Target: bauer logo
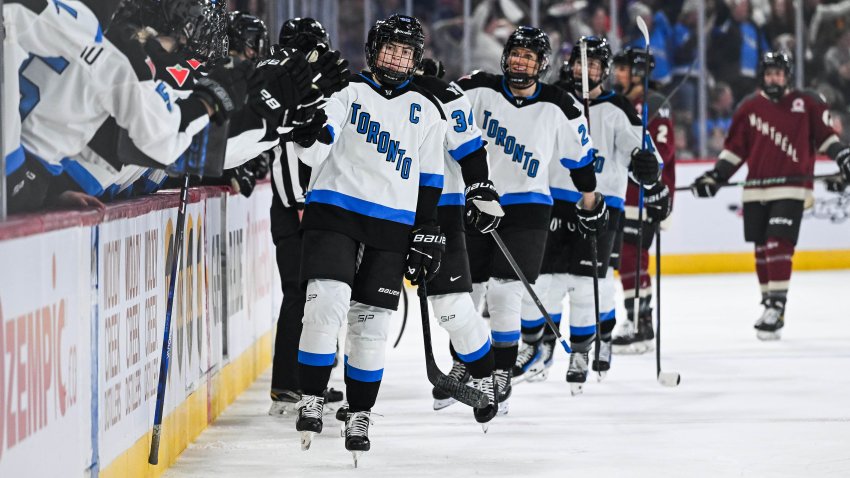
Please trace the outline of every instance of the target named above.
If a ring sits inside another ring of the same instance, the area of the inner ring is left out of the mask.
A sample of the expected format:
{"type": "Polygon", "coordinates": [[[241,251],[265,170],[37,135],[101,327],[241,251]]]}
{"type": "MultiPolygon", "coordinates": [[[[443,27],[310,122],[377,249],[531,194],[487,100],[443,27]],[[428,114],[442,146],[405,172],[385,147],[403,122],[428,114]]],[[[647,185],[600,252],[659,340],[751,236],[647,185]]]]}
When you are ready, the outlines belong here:
{"type": "Polygon", "coordinates": [[[384,288],[383,287],[378,289],[378,292],[381,293],[388,294],[394,296],[399,296],[401,291],[384,288]]]}

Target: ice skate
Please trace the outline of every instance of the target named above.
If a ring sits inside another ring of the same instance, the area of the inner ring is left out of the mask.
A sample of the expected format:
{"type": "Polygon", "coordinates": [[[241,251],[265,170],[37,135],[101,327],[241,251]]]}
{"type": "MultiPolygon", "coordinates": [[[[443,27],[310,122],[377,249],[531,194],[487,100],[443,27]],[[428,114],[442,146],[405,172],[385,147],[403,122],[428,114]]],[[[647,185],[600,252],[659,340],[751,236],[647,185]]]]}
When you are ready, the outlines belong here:
{"type": "Polygon", "coordinates": [[[566,375],[566,380],[570,385],[572,395],[575,396],[583,393],[583,386],[586,381],[588,372],[588,352],[574,352],[571,353],[568,371],[566,375]]]}
{"type": "Polygon", "coordinates": [[[371,411],[351,412],[347,417],[345,428],[345,445],[346,449],[352,452],[355,468],[357,468],[360,456],[364,453],[370,450],[371,443],[368,436],[369,426],[371,423],[371,411]]]}
{"type": "Polygon", "coordinates": [[[325,403],[323,413],[327,415],[335,414],[340,407],[344,404],[344,392],[329,387],[323,392],[325,403]]]}
{"type": "MultiPolygon", "coordinates": [[[[457,402],[448,393],[437,387],[432,388],[432,395],[434,399],[434,403],[433,406],[434,410],[441,410],[457,402]]],[[[471,378],[466,368],[465,364],[457,360],[453,360],[453,364],[451,369],[447,375],[463,384],[470,382],[471,378]]]]}
{"type": "Polygon", "coordinates": [[[610,369],[612,347],[611,340],[600,340],[599,359],[598,363],[594,355],[594,359],[592,363],[592,370],[597,373],[598,371],[597,380],[601,382],[605,377],[610,369]]]}
{"type": "Polygon", "coordinates": [[[781,330],[784,326],[784,305],[777,302],[765,301],[765,309],[762,315],[753,326],[757,331],[757,339],[764,341],[773,341],[781,339],[781,330]]]}
{"type": "Polygon", "coordinates": [[[551,339],[544,337],[541,346],[542,351],[539,363],[542,364],[542,370],[538,373],[528,378],[529,383],[545,381],[548,377],[549,370],[553,364],[554,360],[554,349],[556,345],[556,339],[551,337],[551,339]]]}
{"type": "Polygon", "coordinates": [[[511,378],[511,370],[505,370],[497,369],[494,373],[495,382],[494,383],[494,391],[498,389],[498,406],[497,415],[502,416],[507,414],[509,410],[509,403],[508,401],[512,393],[511,378]]]}
{"type": "Polygon", "coordinates": [[[518,352],[516,361],[512,369],[512,381],[518,384],[540,373],[545,369],[541,360],[542,354],[542,340],[533,344],[523,343],[518,352]]]}
{"type": "Polygon", "coordinates": [[[312,395],[303,395],[301,400],[298,405],[298,418],[296,422],[296,430],[301,432],[301,448],[304,452],[309,449],[314,435],[322,431],[323,424],[322,419],[323,413],[324,397],[312,395]]]}
{"type": "Polygon", "coordinates": [[[496,383],[494,374],[485,378],[472,380],[471,386],[487,395],[488,399],[488,405],[483,408],[473,408],[475,420],[482,425],[482,429],[486,433],[488,429],[488,422],[494,418],[499,410],[499,406],[495,398],[499,394],[495,387],[496,383]]]}
{"type": "Polygon", "coordinates": [[[272,390],[270,394],[272,399],[272,402],[268,414],[271,416],[280,418],[282,417],[295,416],[298,411],[298,404],[301,399],[301,394],[290,390],[272,390]]]}
{"type": "Polygon", "coordinates": [[[345,424],[349,411],[349,407],[347,401],[344,401],[340,407],[336,410],[335,415],[336,420],[340,422],[340,436],[343,437],[345,436],[345,424]]]}
{"type": "Polygon", "coordinates": [[[651,315],[638,318],[640,327],[637,331],[633,321],[629,320],[625,321],[619,334],[613,338],[612,343],[613,352],[617,354],[628,355],[636,355],[643,354],[654,349],[654,335],[651,315]]]}

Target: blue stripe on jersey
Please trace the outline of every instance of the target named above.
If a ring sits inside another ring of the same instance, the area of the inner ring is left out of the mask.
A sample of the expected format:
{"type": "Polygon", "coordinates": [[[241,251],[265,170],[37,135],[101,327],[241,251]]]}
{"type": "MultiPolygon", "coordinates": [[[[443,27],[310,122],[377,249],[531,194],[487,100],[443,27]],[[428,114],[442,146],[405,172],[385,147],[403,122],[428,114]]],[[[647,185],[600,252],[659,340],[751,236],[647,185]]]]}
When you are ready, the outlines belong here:
{"type": "Polygon", "coordinates": [[[96,33],[95,40],[96,43],[101,43],[103,39],[103,32],[100,24],[98,24],[98,28],[96,33]]]}
{"type": "Polygon", "coordinates": [[[307,194],[305,205],[314,202],[328,204],[336,206],[347,210],[353,212],[367,216],[391,221],[413,226],[416,212],[392,208],[350,196],[339,192],[328,190],[313,190],[307,194]]]}
{"type": "Polygon", "coordinates": [[[500,204],[504,206],[520,204],[539,204],[552,205],[553,201],[551,196],[545,194],[533,192],[527,192],[525,193],[508,193],[501,196],[500,200],[500,204]]]}
{"type": "Polygon", "coordinates": [[[103,193],[103,187],[95,177],[81,165],[79,163],[68,158],[62,159],[62,164],[67,175],[73,179],[83,190],[87,194],[97,197],[103,193]]]}
{"type": "Polygon", "coordinates": [[[324,127],[326,127],[331,137],[331,144],[334,144],[336,137],[336,133],[333,127],[329,124],[328,124],[324,127]]]}
{"type": "Polygon", "coordinates": [[[322,354],[318,353],[313,353],[300,350],[298,352],[298,363],[314,366],[331,366],[335,357],[335,353],[322,354]]]}
{"type": "Polygon", "coordinates": [[[569,158],[564,158],[560,159],[560,163],[567,169],[575,169],[583,167],[591,163],[595,158],[594,153],[598,151],[594,148],[590,148],[584,157],[578,160],[574,160],[569,158]]]}
{"type": "Polygon", "coordinates": [[[381,381],[384,368],[377,370],[368,370],[360,369],[349,364],[347,354],[344,359],[345,367],[345,372],[347,377],[358,381],[371,383],[381,381]]]}
{"type": "Polygon", "coordinates": [[[578,326],[570,326],[570,332],[571,336],[582,336],[593,335],[596,330],[596,324],[591,325],[582,327],[578,326]]]}
{"type": "Polygon", "coordinates": [[[439,174],[420,173],[420,178],[419,185],[424,186],[438,188],[442,188],[444,183],[444,176],[439,174]]]}
{"type": "Polygon", "coordinates": [[[18,148],[7,155],[5,159],[6,164],[5,169],[5,173],[7,176],[15,171],[24,163],[25,159],[25,155],[24,151],[23,146],[19,146],[18,148]]]}
{"type": "Polygon", "coordinates": [[[466,157],[469,154],[479,149],[484,146],[484,141],[480,135],[463,144],[457,148],[448,152],[455,161],[459,161],[466,157]]]}
{"type": "Polygon", "coordinates": [[[488,353],[491,347],[489,337],[482,346],[477,350],[469,354],[465,354],[457,353],[458,356],[463,362],[468,363],[473,362],[481,358],[488,353]]]}
{"type": "Polygon", "coordinates": [[[445,193],[447,194],[442,194],[438,202],[438,206],[465,206],[465,195],[462,193],[445,193]]]}
{"type": "MultiPolygon", "coordinates": [[[[565,189],[551,187],[550,190],[553,198],[557,200],[573,203],[577,203],[582,197],[582,193],[565,189]]],[[[604,200],[607,206],[615,209],[624,210],[624,199],[613,196],[605,196],[604,200]]]]}
{"type": "Polygon", "coordinates": [[[520,337],[520,330],[515,331],[501,332],[493,331],[491,332],[494,343],[506,343],[517,342],[520,337]]]}

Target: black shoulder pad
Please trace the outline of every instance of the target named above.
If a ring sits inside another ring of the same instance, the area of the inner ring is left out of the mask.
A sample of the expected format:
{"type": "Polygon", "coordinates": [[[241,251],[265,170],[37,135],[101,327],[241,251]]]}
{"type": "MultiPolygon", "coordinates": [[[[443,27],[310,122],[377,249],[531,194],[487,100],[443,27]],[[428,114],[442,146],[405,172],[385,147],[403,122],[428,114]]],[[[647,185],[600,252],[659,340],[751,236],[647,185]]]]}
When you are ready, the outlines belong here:
{"type": "Polygon", "coordinates": [[[3,3],[8,4],[19,4],[34,12],[39,13],[43,11],[47,7],[48,3],[46,0],[7,0],[3,3]]]}
{"type": "Polygon", "coordinates": [[[465,91],[476,88],[489,88],[497,91],[501,91],[501,77],[493,74],[481,71],[475,71],[469,75],[464,76],[458,79],[455,83],[465,91]]]}
{"type": "Polygon", "coordinates": [[[655,91],[649,91],[648,94],[647,101],[649,108],[649,117],[669,118],[671,115],[671,107],[666,97],[655,91]]]}
{"type": "MultiPolygon", "coordinates": [[[[638,115],[634,106],[626,97],[618,93],[606,92],[606,95],[603,101],[610,103],[624,112],[632,125],[638,126],[642,126],[642,118],[638,115]]],[[[648,103],[650,103],[650,108],[648,112],[648,116],[652,116],[656,110],[651,106],[652,102],[650,98],[647,98],[648,103]]]]}
{"type": "Polygon", "coordinates": [[[430,101],[437,109],[440,115],[441,119],[446,120],[446,116],[443,110],[441,102],[437,98],[434,94],[415,81],[411,81],[410,86],[410,90],[418,92],[420,94],[430,101]]]}
{"type": "MultiPolygon", "coordinates": [[[[106,39],[112,43],[127,59],[134,70],[137,77],[141,81],[146,81],[154,79],[154,65],[145,50],[143,45],[135,38],[134,31],[130,28],[126,26],[110,28],[106,34],[106,39]]],[[[152,39],[149,41],[156,41],[152,39]]]]}
{"type": "Polygon", "coordinates": [[[427,91],[444,104],[446,104],[461,97],[462,93],[447,82],[436,77],[430,76],[415,76],[412,81],[416,85],[422,89],[427,91]]]}
{"type": "Polygon", "coordinates": [[[570,92],[555,86],[548,84],[540,83],[541,89],[536,101],[551,103],[557,105],[564,113],[568,119],[573,120],[583,115],[583,111],[577,107],[574,98],[570,92]]]}
{"type": "Polygon", "coordinates": [[[803,90],[799,91],[800,96],[806,97],[817,104],[828,104],[827,100],[819,91],[812,89],[808,88],[803,90]]]}

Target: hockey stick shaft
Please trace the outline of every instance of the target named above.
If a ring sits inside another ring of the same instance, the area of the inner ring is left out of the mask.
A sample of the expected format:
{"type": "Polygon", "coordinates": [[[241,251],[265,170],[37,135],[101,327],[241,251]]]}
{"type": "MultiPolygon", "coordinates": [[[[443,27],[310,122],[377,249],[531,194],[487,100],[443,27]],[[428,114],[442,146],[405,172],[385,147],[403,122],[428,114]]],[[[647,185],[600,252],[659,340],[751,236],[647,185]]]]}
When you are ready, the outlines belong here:
{"type": "Polygon", "coordinates": [[[409,305],[409,301],[406,288],[404,286],[402,290],[403,302],[403,309],[404,307],[403,315],[403,319],[399,334],[392,348],[396,348],[400,342],[405,330],[408,316],[409,305]]]}
{"type": "Polygon", "coordinates": [[[442,373],[436,363],[434,358],[431,338],[426,285],[423,283],[418,285],[417,295],[419,297],[423,331],[423,339],[425,352],[426,370],[429,381],[434,385],[448,394],[457,401],[476,408],[483,408],[488,405],[489,399],[483,392],[468,386],[442,373]]]}
{"type": "Polygon", "coordinates": [[[599,297],[598,262],[598,246],[597,237],[594,235],[590,237],[592,266],[591,265],[593,282],[594,298],[595,322],[596,327],[594,359],[597,365],[597,372],[600,378],[602,377],[602,368],[600,364],[601,332],[600,327],[600,301],[599,297]]]}
{"type": "MultiPolygon", "coordinates": [[[[758,187],[779,185],[793,183],[824,180],[838,177],[839,173],[834,173],[830,174],[809,175],[799,176],[791,176],[764,178],[725,183],[718,184],[718,187],[758,187]]],[[[691,190],[692,185],[675,187],[675,191],[686,191],[691,190]]]]}
{"type": "Polygon", "coordinates": [[[660,242],[661,236],[661,229],[659,224],[655,233],[655,255],[656,275],[655,279],[656,285],[656,298],[655,296],[656,305],[656,377],[660,376],[661,372],[661,286],[661,246],[660,242]]]}
{"type": "MultiPolygon", "coordinates": [[[[640,299],[641,271],[643,228],[644,189],[643,182],[639,180],[638,217],[638,230],[636,264],[635,284],[633,310],[633,318],[636,331],[639,331],[639,319],[638,321],[640,299]]],[[[645,42],[645,52],[646,56],[644,68],[644,83],[642,105],[641,109],[642,123],[642,133],[641,137],[642,149],[646,150],[649,144],[649,140],[647,136],[648,114],[648,106],[647,102],[650,71],[650,46],[649,33],[646,24],[642,17],[638,16],[636,20],[645,42]]]]}
{"type": "Polygon", "coordinates": [[[548,325],[556,336],[564,349],[569,354],[573,352],[561,334],[558,326],[552,319],[516,262],[513,256],[507,248],[502,239],[496,230],[492,230],[490,233],[499,248],[502,252],[517,276],[523,284],[526,290],[532,298],[548,325]]]}
{"type": "Polygon", "coordinates": [[[172,347],[170,328],[173,311],[174,297],[176,286],[184,234],[185,214],[188,200],[189,174],[185,174],[181,188],[174,242],[171,249],[171,271],[166,308],[163,340],[158,380],[155,412],[149,459],[149,463],[153,465],[158,464],[158,458],[167,379],[172,347]]]}

